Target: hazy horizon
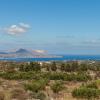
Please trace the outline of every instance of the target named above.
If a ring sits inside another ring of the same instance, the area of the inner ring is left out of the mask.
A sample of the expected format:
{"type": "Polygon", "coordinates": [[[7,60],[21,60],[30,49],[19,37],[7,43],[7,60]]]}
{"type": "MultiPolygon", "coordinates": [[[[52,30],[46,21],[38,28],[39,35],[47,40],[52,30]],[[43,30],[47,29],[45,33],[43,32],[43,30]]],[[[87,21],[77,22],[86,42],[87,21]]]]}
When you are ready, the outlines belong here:
{"type": "Polygon", "coordinates": [[[8,51],[22,48],[30,50],[45,50],[49,52],[51,54],[80,54],[85,55],[83,54],[96,55],[100,55],[100,12],[99,14],[100,8],[100,0],[29,0],[1,0],[0,5],[0,10],[1,14],[0,19],[1,17],[0,24],[0,51],[8,51]]]}

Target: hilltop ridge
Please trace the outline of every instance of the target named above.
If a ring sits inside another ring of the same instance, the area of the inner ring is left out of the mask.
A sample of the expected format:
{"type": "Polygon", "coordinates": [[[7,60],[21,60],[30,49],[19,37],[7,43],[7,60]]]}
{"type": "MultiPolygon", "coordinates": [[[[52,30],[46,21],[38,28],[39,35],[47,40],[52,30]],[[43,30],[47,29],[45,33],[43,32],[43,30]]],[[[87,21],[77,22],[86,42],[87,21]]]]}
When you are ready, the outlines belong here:
{"type": "Polygon", "coordinates": [[[46,52],[48,51],[42,50],[29,50],[21,48],[17,50],[12,52],[6,52],[6,51],[4,52],[0,52],[0,58],[51,58],[56,57],[58,56],[51,55],[46,52]]]}

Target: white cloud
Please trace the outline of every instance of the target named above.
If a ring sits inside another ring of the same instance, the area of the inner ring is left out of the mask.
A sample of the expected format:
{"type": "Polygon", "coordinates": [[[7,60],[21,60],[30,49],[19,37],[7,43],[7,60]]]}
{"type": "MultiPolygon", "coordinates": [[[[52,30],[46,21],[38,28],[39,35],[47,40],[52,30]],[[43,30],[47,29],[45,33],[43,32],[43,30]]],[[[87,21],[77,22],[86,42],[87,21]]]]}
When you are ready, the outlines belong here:
{"type": "Polygon", "coordinates": [[[87,44],[92,45],[100,44],[100,40],[96,39],[92,40],[91,38],[91,40],[87,40],[82,42],[82,44],[89,45],[87,44]]]}
{"type": "Polygon", "coordinates": [[[4,32],[10,34],[10,35],[14,35],[24,33],[28,31],[30,27],[30,25],[22,23],[17,24],[19,25],[12,25],[9,27],[3,29],[4,32]]]}
{"type": "Polygon", "coordinates": [[[20,26],[24,28],[30,28],[30,25],[28,24],[23,23],[19,23],[20,26]]]}

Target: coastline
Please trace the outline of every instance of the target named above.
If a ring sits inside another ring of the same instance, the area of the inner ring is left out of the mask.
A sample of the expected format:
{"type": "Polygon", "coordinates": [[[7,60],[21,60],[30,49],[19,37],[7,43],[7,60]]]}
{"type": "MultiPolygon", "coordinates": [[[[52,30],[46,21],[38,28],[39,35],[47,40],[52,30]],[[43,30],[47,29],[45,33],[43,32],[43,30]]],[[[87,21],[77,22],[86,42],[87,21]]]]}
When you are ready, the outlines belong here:
{"type": "Polygon", "coordinates": [[[2,60],[7,61],[19,61],[17,62],[24,61],[22,62],[26,61],[24,62],[35,61],[100,61],[100,55],[89,55],[91,56],[87,55],[65,55],[61,56],[49,56],[39,57],[41,56],[37,57],[38,56],[34,57],[19,57],[5,58],[0,58],[0,61],[4,61],[2,60]]]}

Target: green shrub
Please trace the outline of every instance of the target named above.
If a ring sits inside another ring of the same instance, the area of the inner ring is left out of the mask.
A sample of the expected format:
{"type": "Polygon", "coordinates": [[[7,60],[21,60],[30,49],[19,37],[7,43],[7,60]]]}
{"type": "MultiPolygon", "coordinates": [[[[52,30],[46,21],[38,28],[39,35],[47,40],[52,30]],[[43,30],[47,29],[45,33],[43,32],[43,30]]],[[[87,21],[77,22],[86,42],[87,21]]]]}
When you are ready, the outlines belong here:
{"type": "Polygon", "coordinates": [[[79,66],[79,70],[82,71],[87,71],[89,69],[87,65],[88,64],[82,64],[79,66]]]}
{"type": "Polygon", "coordinates": [[[37,92],[41,90],[44,90],[46,85],[47,85],[48,81],[47,79],[40,79],[42,80],[37,80],[33,81],[30,83],[24,84],[25,90],[29,90],[33,92],[37,92]]]}
{"type": "Polygon", "coordinates": [[[91,76],[90,76],[86,74],[78,74],[75,76],[77,81],[86,81],[91,80],[91,76]]]}
{"type": "Polygon", "coordinates": [[[64,80],[64,74],[63,73],[59,73],[55,72],[56,73],[50,73],[49,76],[50,80],[64,80]]]}
{"type": "Polygon", "coordinates": [[[24,72],[33,71],[40,71],[41,69],[41,67],[39,63],[37,62],[31,62],[28,64],[23,64],[25,65],[21,64],[21,66],[20,64],[19,71],[23,71],[21,72],[26,71],[24,72]]]}
{"type": "Polygon", "coordinates": [[[81,98],[88,99],[99,98],[100,94],[100,90],[93,88],[89,88],[83,87],[82,89],[82,87],[78,89],[74,89],[72,93],[72,96],[76,98],[81,98]]]}
{"type": "Polygon", "coordinates": [[[41,92],[37,93],[37,98],[36,99],[42,100],[46,100],[46,94],[44,92],[41,92]]]}
{"type": "Polygon", "coordinates": [[[36,92],[38,93],[34,92],[32,94],[32,98],[36,99],[37,100],[37,99],[40,100],[46,100],[46,94],[44,92],[40,91],[41,92],[36,92]]]}
{"type": "Polygon", "coordinates": [[[89,75],[85,74],[75,74],[71,73],[73,74],[65,74],[64,76],[64,80],[67,81],[86,81],[91,80],[91,77],[89,75]]]}
{"type": "Polygon", "coordinates": [[[61,73],[54,72],[56,73],[50,73],[49,75],[49,79],[52,80],[58,80],[71,81],[86,81],[91,80],[91,77],[89,75],[85,74],[79,74],[69,73],[71,74],[63,73],[59,72],[61,73]]]}
{"type": "Polygon", "coordinates": [[[57,81],[51,85],[51,89],[52,89],[54,93],[59,93],[60,91],[64,89],[64,87],[62,83],[63,82],[57,81]]]}
{"type": "Polygon", "coordinates": [[[90,88],[98,89],[98,87],[96,83],[94,82],[91,83],[86,85],[85,87],[90,88]]]}
{"type": "Polygon", "coordinates": [[[39,73],[32,71],[28,72],[30,71],[26,72],[0,72],[0,77],[5,78],[3,79],[14,80],[29,80],[34,79],[38,80],[42,78],[48,78],[49,80],[49,75],[51,74],[44,72],[37,72],[39,73]]]}
{"type": "Polygon", "coordinates": [[[56,71],[57,69],[57,67],[56,62],[52,62],[50,67],[51,67],[52,72],[53,71],[56,71]]]}

